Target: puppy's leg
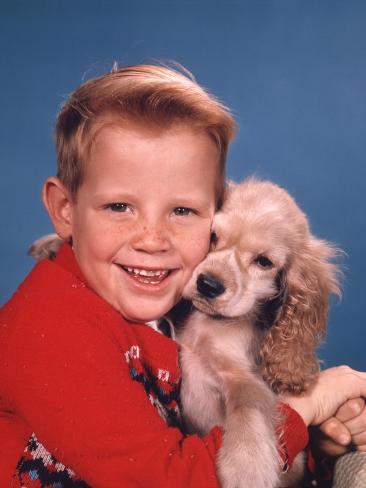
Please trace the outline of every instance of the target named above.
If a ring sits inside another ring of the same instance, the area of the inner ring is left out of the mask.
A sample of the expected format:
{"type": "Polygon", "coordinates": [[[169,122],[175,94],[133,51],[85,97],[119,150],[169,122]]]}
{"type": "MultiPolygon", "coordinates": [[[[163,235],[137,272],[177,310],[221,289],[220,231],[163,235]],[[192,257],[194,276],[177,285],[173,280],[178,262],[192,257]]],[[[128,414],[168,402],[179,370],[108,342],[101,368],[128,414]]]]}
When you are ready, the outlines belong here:
{"type": "Polygon", "coordinates": [[[218,470],[223,488],[273,488],[278,486],[281,467],[276,434],[277,412],[275,397],[265,384],[254,376],[245,379],[239,378],[235,379],[229,378],[224,378],[224,386],[226,395],[226,420],[224,426],[224,434],[223,443],[218,455],[218,470]]]}
{"type": "Polygon", "coordinates": [[[184,425],[189,433],[197,433],[204,436],[214,425],[223,425],[224,413],[224,409],[223,398],[218,389],[218,382],[213,372],[209,375],[201,357],[182,347],[180,355],[181,366],[183,373],[180,394],[181,394],[182,410],[184,421],[184,425]]]}

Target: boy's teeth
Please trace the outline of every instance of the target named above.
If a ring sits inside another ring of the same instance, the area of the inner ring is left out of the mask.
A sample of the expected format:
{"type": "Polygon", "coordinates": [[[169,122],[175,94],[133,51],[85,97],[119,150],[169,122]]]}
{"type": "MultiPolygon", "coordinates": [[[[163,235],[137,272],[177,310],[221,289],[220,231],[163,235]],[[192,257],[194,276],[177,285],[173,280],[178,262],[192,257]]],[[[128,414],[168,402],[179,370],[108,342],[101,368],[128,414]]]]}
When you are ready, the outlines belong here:
{"type": "Polygon", "coordinates": [[[148,270],[140,269],[136,268],[126,267],[127,271],[130,273],[137,275],[145,276],[150,277],[156,276],[157,277],[162,277],[168,274],[168,270],[158,270],[152,271],[154,270],[148,270]]]}

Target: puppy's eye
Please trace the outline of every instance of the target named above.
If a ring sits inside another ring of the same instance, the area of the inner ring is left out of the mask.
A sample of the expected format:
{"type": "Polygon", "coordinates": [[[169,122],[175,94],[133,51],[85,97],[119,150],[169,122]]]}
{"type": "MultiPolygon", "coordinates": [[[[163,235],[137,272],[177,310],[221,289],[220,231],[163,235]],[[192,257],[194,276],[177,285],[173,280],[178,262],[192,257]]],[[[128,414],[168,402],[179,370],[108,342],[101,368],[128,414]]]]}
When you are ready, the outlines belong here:
{"type": "Polygon", "coordinates": [[[274,265],[270,259],[263,255],[258,255],[254,260],[255,263],[261,267],[264,268],[268,269],[273,267],[274,265]]]}
{"type": "Polygon", "coordinates": [[[216,245],[218,241],[218,237],[216,233],[213,231],[212,233],[211,231],[210,240],[210,244],[214,246],[216,245]]]}

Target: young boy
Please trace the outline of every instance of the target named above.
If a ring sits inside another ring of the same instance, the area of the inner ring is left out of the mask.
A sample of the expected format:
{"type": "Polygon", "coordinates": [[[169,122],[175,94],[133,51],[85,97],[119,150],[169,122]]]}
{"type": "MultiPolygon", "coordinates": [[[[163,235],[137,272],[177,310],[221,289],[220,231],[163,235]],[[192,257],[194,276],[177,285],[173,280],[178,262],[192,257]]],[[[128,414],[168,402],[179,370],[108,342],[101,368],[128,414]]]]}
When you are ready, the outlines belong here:
{"type": "MultiPolygon", "coordinates": [[[[192,80],[172,70],[158,66],[140,65],[115,71],[82,85],[63,106],[56,127],[58,178],[48,178],[44,186],[43,199],[58,234],[65,242],[54,261],[39,262],[1,312],[0,327],[0,487],[90,487],[97,488],[136,487],[217,487],[215,457],[221,441],[221,431],[217,426],[206,437],[184,436],[180,429],[178,352],[176,342],[145,324],[165,315],[179,300],[192,271],[208,252],[211,220],[222,200],[227,147],[234,134],[235,123],[226,109],[192,80]]],[[[323,422],[348,398],[366,395],[360,378],[356,386],[336,396],[324,412],[319,413],[320,397],[331,390],[320,385],[306,407],[300,398],[293,404],[308,424],[323,422]]],[[[282,436],[283,461],[290,463],[307,442],[307,429],[301,417],[287,405],[284,409],[282,436]]]]}

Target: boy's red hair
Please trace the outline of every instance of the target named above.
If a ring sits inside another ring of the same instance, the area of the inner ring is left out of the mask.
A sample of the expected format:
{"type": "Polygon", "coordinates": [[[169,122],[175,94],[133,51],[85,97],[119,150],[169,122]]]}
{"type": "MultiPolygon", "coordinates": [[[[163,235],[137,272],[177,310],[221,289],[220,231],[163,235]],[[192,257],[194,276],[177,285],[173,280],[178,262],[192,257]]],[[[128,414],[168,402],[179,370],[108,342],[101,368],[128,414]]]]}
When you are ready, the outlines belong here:
{"type": "Polygon", "coordinates": [[[58,164],[58,171],[57,175],[75,199],[83,178],[85,166],[96,128],[106,115],[139,122],[165,128],[176,122],[187,123],[191,127],[205,131],[217,143],[220,153],[220,171],[217,192],[217,206],[221,205],[224,186],[227,148],[235,133],[236,124],[228,109],[213,96],[200,87],[189,72],[158,65],[141,64],[119,68],[115,66],[111,72],[83,83],[69,98],[63,106],[58,116],[55,133],[58,164]]]}

